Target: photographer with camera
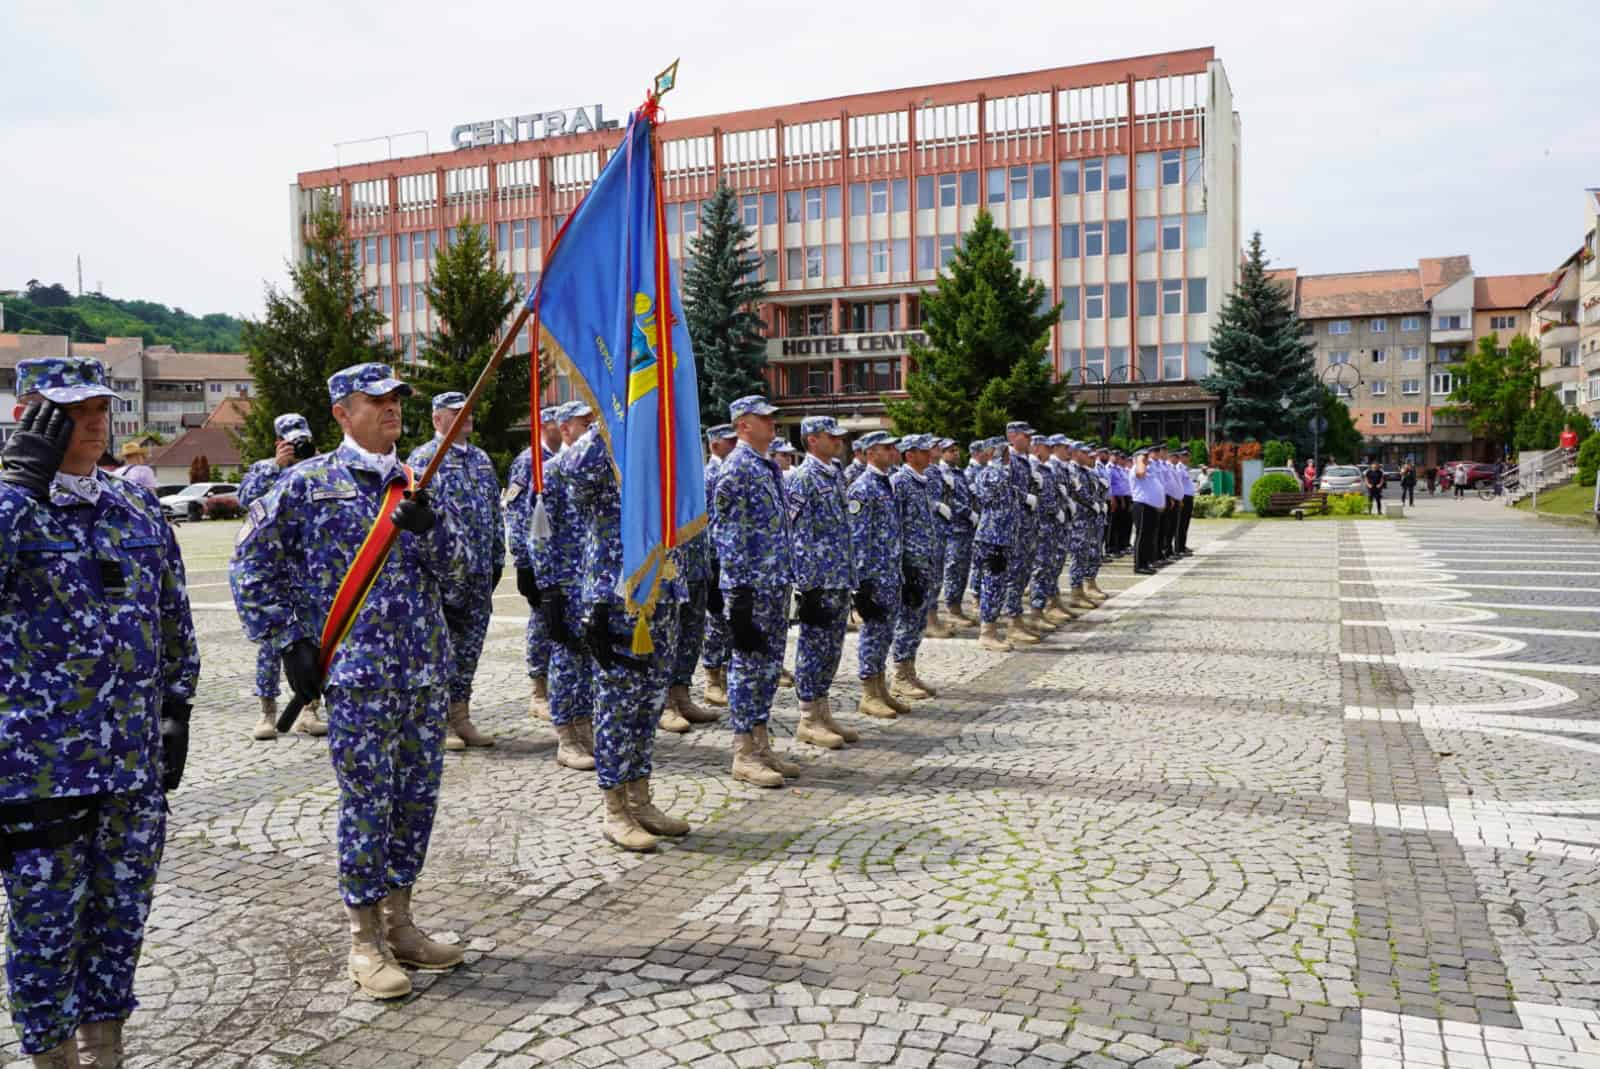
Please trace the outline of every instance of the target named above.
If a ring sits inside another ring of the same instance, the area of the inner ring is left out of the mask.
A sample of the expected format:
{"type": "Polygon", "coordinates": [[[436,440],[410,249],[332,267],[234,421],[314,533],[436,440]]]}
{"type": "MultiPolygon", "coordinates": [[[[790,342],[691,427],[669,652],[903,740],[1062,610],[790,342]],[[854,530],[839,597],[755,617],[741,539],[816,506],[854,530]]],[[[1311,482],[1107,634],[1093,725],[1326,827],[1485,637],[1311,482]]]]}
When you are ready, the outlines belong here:
{"type": "MultiPolygon", "coordinates": [[[[237,495],[241,508],[248,509],[252,503],[268,494],[293,465],[317,455],[317,451],[307,419],[298,413],[284,413],[275,418],[273,426],[276,439],[274,457],[252,464],[244,476],[237,495]]],[[[252,731],[252,738],[259,742],[276,739],[277,699],[279,692],[280,661],[278,654],[267,645],[262,645],[257,652],[256,693],[260,700],[261,718],[252,731]]],[[[327,726],[316,717],[319,702],[307,704],[296,721],[293,730],[312,736],[326,736],[327,726]]]]}

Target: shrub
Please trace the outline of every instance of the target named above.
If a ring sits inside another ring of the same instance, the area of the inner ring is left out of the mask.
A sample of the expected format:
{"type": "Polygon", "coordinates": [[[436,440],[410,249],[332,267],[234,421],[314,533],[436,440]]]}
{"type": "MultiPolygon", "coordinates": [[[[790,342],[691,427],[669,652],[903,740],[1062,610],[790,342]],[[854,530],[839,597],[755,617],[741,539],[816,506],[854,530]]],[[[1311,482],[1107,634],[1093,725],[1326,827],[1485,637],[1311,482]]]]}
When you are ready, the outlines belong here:
{"type": "Polygon", "coordinates": [[[1288,462],[1290,447],[1288,443],[1281,441],[1269,441],[1263,446],[1262,455],[1263,462],[1265,467],[1279,467],[1286,466],[1288,462]]]}
{"type": "Polygon", "coordinates": [[[1597,469],[1600,469],[1600,435],[1592,435],[1584,440],[1578,452],[1578,463],[1577,480],[1581,486],[1593,486],[1596,481],[1597,469]]]}
{"type": "Polygon", "coordinates": [[[1190,464],[1197,465],[1208,463],[1210,455],[1205,439],[1195,438],[1187,444],[1190,451],[1190,464]]]}
{"type": "Polygon", "coordinates": [[[243,515],[243,510],[236,496],[230,495],[217,495],[204,500],[202,508],[205,519],[230,519],[237,518],[243,515]]]}
{"type": "Polygon", "coordinates": [[[1225,495],[1200,495],[1195,498],[1194,514],[1195,518],[1227,518],[1234,515],[1238,501],[1236,497],[1225,495]]]}
{"type": "Polygon", "coordinates": [[[1329,510],[1332,515],[1345,516],[1366,515],[1369,506],[1367,496],[1359,493],[1345,493],[1329,495],[1329,510]]]}
{"type": "Polygon", "coordinates": [[[1295,477],[1282,473],[1270,473],[1256,480],[1250,490],[1250,499],[1252,508],[1257,515],[1264,515],[1268,507],[1268,501],[1271,494],[1286,493],[1295,493],[1301,490],[1299,482],[1295,477]]]}

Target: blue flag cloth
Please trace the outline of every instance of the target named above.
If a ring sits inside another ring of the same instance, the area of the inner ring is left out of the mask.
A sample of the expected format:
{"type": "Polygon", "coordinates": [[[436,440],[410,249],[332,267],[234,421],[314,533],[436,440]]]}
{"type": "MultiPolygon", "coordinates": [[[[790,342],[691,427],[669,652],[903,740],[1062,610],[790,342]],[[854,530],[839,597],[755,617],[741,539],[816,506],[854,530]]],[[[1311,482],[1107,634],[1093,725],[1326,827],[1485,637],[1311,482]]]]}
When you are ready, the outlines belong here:
{"type": "Polygon", "coordinates": [[[651,118],[637,112],[631,117],[624,138],[557,239],[536,289],[528,298],[545,349],[570,376],[575,390],[596,412],[620,480],[623,589],[617,592],[641,620],[634,637],[635,652],[649,652],[647,620],[669,566],[667,551],[703,531],[707,519],[699,441],[700,426],[696,368],[678,287],[667,256],[651,118]]]}

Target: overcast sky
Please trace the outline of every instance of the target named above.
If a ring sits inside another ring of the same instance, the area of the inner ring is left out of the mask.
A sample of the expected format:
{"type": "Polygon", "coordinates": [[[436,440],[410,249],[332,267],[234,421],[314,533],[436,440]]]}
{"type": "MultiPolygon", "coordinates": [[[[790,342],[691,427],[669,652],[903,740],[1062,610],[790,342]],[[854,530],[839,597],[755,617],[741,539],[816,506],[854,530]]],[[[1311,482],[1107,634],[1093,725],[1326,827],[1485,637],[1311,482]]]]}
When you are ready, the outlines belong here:
{"type": "Polygon", "coordinates": [[[336,142],[421,128],[439,150],[456,122],[596,102],[621,119],[659,68],[681,56],[680,87],[668,100],[670,118],[1211,45],[1227,67],[1243,123],[1244,230],[1260,228],[1273,261],[1312,273],[1406,266],[1421,256],[1469,253],[1479,274],[1549,271],[1582,240],[1581,188],[1600,185],[1600,109],[1595,92],[1600,21],[1586,0],[1543,0],[1539,4],[1338,1],[1314,5],[1075,0],[1071,3],[766,3],[705,0],[647,4],[518,4],[480,0],[223,4],[10,0],[0,12],[0,146],[0,289],[34,278],[74,285],[74,256],[83,255],[85,287],[204,312],[259,313],[263,283],[282,280],[289,233],[287,188],[299,171],[334,164],[336,142]]]}

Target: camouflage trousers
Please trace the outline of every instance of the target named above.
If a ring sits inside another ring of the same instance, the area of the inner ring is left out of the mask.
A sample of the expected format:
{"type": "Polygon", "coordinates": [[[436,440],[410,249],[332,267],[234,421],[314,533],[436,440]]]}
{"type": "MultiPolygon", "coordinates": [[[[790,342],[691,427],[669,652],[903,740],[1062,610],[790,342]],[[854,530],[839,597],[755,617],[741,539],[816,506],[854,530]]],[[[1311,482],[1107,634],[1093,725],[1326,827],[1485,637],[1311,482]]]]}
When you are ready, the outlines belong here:
{"type": "Polygon", "coordinates": [[[542,613],[537,609],[532,609],[526,629],[526,660],[529,678],[549,676],[551,669],[551,664],[555,643],[547,636],[542,613]]]}
{"type": "Polygon", "coordinates": [[[829,625],[821,627],[800,623],[797,644],[795,683],[797,697],[802,701],[814,701],[827,695],[840,663],[847,629],[851,598],[849,591],[828,589],[821,592],[823,609],[832,617],[829,625]]]}
{"type": "Polygon", "coordinates": [[[409,690],[331,687],[325,691],[330,756],[339,788],[338,842],[340,891],[345,903],[351,906],[373,905],[393,890],[414,885],[423,866],[434,820],[443,761],[447,688],[438,684],[409,690]]]}
{"type": "MultiPolygon", "coordinates": [[[[552,724],[562,727],[576,719],[589,717],[593,714],[596,670],[595,663],[586,649],[552,642],[549,664],[548,690],[552,724]]],[[[564,613],[567,628],[575,635],[581,635],[583,628],[583,608],[570,588],[563,588],[567,596],[564,613]]]]}
{"type": "MultiPolygon", "coordinates": [[[[605,791],[652,774],[654,741],[674,661],[680,604],[662,602],[658,603],[648,625],[654,652],[636,658],[644,664],[634,667],[617,664],[609,668],[597,666],[595,681],[594,728],[595,743],[594,754],[599,788],[605,791]]],[[[612,618],[612,646],[616,652],[629,655],[636,616],[624,616],[618,608],[612,618]]]]}
{"type": "Polygon", "coordinates": [[[1098,574],[1099,554],[1099,527],[1093,514],[1081,514],[1081,518],[1075,519],[1071,528],[1070,539],[1071,564],[1069,571],[1069,584],[1075,587],[1098,574]]]}
{"type": "Polygon", "coordinates": [[[1023,599],[1027,584],[1032,575],[1038,549],[1037,539],[1038,525],[1030,521],[1019,528],[1018,536],[1008,549],[1004,609],[1005,615],[1018,616],[1023,612],[1023,599]]]}
{"type": "MultiPolygon", "coordinates": [[[[752,653],[732,649],[728,675],[728,697],[732,731],[737,734],[749,733],[755,725],[767,723],[778,686],[786,648],[787,630],[787,611],[791,588],[785,587],[758,589],[754,592],[753,621],[765,640],[763,649],[752,653]]],[[[725,591],[724,595],[731,600],[731,594],[725,591]]]]}
{"type": "Polygon", "coordinates": [[[489,576],[473,576],[468,579],[467,604],[463,607],[464,622],[462,628],[450,627],[451,656],[448,689],[449,701],[469,700],[492,611],[492,592],[489,576]]]}
{"type": "Polygon", "coordinates": [[[730,651],[726,618],[721,614],[707,612],[706,617],[701,661],[707,669],[727,667],[730,651]]]}
{"type": "MultiPolygon", "coordinates": [[[[140,790],[85,800],[96,807],[81,836],[63,845],[16,849],[6,862],[3,875],[9,910],[6,969],[10,1012],[25,1054],[35,1054],[63,1043],[81,1023],[128,1018],[135,1008],[134,978],[165,839],[166,801],[158,783],[140,790]]],[[[37,830],[41,825],[15,820],[0,810],[0,857],[5,853],[5,834],[37,830]]]]}
{"type": "Polygon", "coordinates": [[[1050,526],[1047,537],[1041,539],[1029,591],[1029,606],[1034,609],[1043,609],[1051,596],[1060,595],[1059,581],[1068,552],[1070,526],[1050,526]]]}
{"type": "Polygon", "coordinates": [[[1108,518],[1105,514],[1096,512],[1091,516],[1090,545],[1090,556],[1087,575],[1087,579],[1095,579],[1101,569],[1104,557],[1104,548],[1105,534],[1108,523],[1108,518]]]}
{"type": "Polygon", "coordinates": [[[275,698],[279,696],[281,663],[278,653],[274,651],[270,643],[263,643],[258,646],[256,666],[256,676],[255,693],[258,697],[275,698]]]}
{"type": "Polygon", "coordinates": [[[953,609],[960,606],[970,577],[973,553],[973,536],[970,531],[947,535],[945,542],[945,560],[943,572],[943,595],[946,605],[953,609]]]}
{"type": "Polygon", "coordinates": [[[862,620],[858,633],[858,677],[863,680],[884,673],[894,638],[894,632],[899,610],[900,588],[897,576],[892,585],[877,583],[874,588],[875,597],[884,610],[884,619],[877,621],[862,620]]]}
{"type": "Polygon", "coordinates": [[[992,545],[980,542],[973,542],[973,582],[978,585],[979,617],[982,623],[992,623],[998,620],[1004,607],[1004,600],[1011,567],[1011,560],[1016,554],[1010,547],[992,545]],[[988,556],[997,550],[1007,555],[1007,568],[998,574],[990,572],[987,563],[988,556]]]}
{"type": "Polygon", "coordinates": [[[679,628],[676,653],[670,680],[673,686],[687,686],[691,683],[705,643],[707,627],[706,601],[707,597],[707,580],[687,582],[689,600],[680,609],[679,628]]]}
{"type": "Polygon", "coordinates": [[[928,612],[938,604],[939,590],[935,587],[924,590],[924,595],[917,603],[910,606],[900,604],[895,614],[896,618],[892,648],[892,655],[895,662],[902,662],[914,658],[920,646],[926,628],[928,612]]]}

